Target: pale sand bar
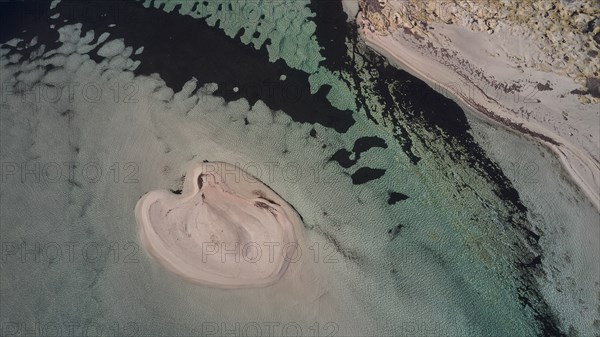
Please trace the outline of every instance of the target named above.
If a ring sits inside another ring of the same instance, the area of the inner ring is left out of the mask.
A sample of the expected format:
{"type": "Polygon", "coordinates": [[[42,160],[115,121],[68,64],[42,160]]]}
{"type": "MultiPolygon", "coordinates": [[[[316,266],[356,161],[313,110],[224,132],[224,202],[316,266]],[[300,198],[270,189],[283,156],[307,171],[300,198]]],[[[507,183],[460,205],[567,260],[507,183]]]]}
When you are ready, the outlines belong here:
{"type": "Polygon", "coordinates": [[[297,249],[303,225],[299,216],[291,206],[263,183],[234,165],[220,162],[206,162],[197,165],[188,170],[181,195],[165,190],[155,190],[144,195],[137,203],[135,213],[142,243],[148,252],[163,266],[192,282],[220,288],[244,288],[268,286],[278,281],[284,274],[298,253],[297,249]]]}

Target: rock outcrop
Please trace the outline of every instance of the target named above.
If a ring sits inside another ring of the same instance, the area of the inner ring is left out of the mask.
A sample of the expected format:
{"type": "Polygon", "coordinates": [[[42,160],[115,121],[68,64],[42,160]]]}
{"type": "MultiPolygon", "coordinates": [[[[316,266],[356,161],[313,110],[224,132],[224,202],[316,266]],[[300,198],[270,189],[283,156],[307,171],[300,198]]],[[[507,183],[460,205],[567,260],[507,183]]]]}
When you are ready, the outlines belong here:
{"type": "Polygon", "coordinates": [[[600,0],[526,0],[481,1],[463,0],[359,0],[361,9],[370,23],[372,30],[383,35],[402,29],[423,37],[429,36],[431,23],[443,23],[462,26],[473,31],[484,31],[490,34],[503,32],[527,40],[528,53],[508,55],[518,65],[544,71],[567,75],[572,78],[592,96],[600,97],[597,86],[592,85],[600,79],[600,0]]]}

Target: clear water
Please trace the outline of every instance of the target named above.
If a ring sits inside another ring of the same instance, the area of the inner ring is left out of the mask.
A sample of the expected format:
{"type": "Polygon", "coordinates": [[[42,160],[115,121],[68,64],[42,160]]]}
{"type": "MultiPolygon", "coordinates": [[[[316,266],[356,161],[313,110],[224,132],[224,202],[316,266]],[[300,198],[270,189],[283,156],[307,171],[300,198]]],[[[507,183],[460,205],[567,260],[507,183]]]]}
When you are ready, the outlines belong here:
{"type": "MultiPolygon", "coordinates": [[[[453,137],[451,128],[442,132],[419,111],[431,108],[410,97],[412,79],[386,84],[397,104],[382,101],[380,79],[398,75],[366,51],[352,55],[353,42],[346,40],[344,53],[364,65],[355,71],[322,63],[310,7],[300,1],[281,9],[276,2],[260,2],[260,8],[276,14],[297,8],[297,16],[266,15],[260,26],[222,16],[218,25],[230,39],[259,48],[268,36],[271,40],[266,48],[269,62],[284,61],[288,74],[305,73],[312,95],[325,84],[333,87],[326,96],[333,109],[350,110],[354,122],[345,133],[321,123],[300,122],[258,100],[229,99],[223,88],[242,86],[232,81],[212,85],[213,78],[183,73],[185,85],[171,87],[163,78],[178,80],[145,57],[150,44],[137,56],[127,37],[135,32],[117,30],[132,18],[117,21],[114,35],[100,41],[104,28],[84,22],[81,26],[54,20],[61,42],[46,48],[44,57],[16,58],[22,44],[4,43],[1,67],[3,82],[28,81],[39,95],[4,87],[0,130],[2,170],[1,208],[2,260],[0,312],[4,335],[24,335],[30,330],[39,335],[67,335],[180,336],[255,335],[364,336],[536,336],[556,329],[592,332],[595,315],[592,309],[578,316],[576,310],[599,305],[592,297],[598,286],[598,271],[585,269],[599,248],[590,241],[585,252],[576,245],[599,215],[562,176],[555,159],[536,144],[471,118],[453,137]],[[133,209],[141,194],[159,188],[179,190],[187,166],[201,160],[233,162],[261,179],[292,205],[304,219],[309,247],[302,256],[316,267],[295,281],[296,293],[283,284],[261,289],[224,291],[187,283],[152,261],[139,245],[133,209]],[[368,136],[385,140],[386,148],[374,147],[361,152],[356,164],[346,169],[330,158],[340,149],[353,150],[358,139],[368,136]],[[383,177],[355,185],[351,176],[362,167],[385,170],[383,177]],[[527,211],[499,195],[500,184],[514,185],[527,211]],[[72,86],[73,94],[53,96],[52,86],[72,86]],[[390,192],[403,193],[408,199],[389,204],[390,192]],[[92,43],[109,44],[100,58],[92,43]],[[502,176],[493,176],[485,167],[489,161],[502,176]],[[543,255],[542,265],[521,266],[543,255]],[[524,228],[542,236],[536,243],[524,228]],[[150,76],[141,72],[155,67],[158,73],[150,76]],[[53,65],[42,72],[36,65],[53,65]],[[124,41],[110,43],[122,33],[124,41]],[[582,229],[571,232],[566,223],[582,229]],[[235,36],[242,26],[246,27],[242,36],[235,36]],[[349,84],[360,80],[360,90],[349,84]]],[[[194,3],[186,1],[175,13],[175,2],[167,2],[162,16],[190,16],[217,26],[216,17],[186,12],[194,3]]],[[[455,108],[445,101],[435,107],[440,114],[455,108]]],[[[188,47],[200,54],[212,45],[196,45],[188,47]]],[[[150,11],[149,2],[131,5],[150,11]]],[[[57,12],[70,8],[65,3],[57,5],[57,12]]],[[[139,19],[138,28],[153,24],[139,19]]],[[[290,101],[272,103],[291,107],[290,101]]]]}

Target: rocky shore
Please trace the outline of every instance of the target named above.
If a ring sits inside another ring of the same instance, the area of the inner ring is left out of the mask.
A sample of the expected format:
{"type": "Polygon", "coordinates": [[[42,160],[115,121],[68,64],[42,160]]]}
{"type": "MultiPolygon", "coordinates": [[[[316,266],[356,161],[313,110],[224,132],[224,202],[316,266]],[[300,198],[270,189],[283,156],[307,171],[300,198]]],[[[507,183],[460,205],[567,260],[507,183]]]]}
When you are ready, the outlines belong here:
{"type": "Polygon", "coordinates": [[[565,75],[574,79],[579,85],[586,86],[589,97],[581,100],[596,103],[600,102],[600,63],[598,58],[600,45],[600,4],[596,1],[567,1],[563,0],[543,1],[499,1],[431,0],[427,1],[407,0],[361,0],[365,16],[379,34],[387,34],[399,29],[406,29],[412,33],[424,37],[430,37],[431,23],[440,23],[463,27],[471,31],[492,34],[503,33],[529,40],[534,50],[521,54],[507,52],[506,56],[520,66],[565,75]]]}
{"type": "Polygon", "coordinates": [[[361,36],[370,47],[387,57],[389,61],[417,76],[439,91],[481,116],[536,139],[550,147],[558,156],[566,169],[596,207],[600,209],[600,142],[600,78],[598,56],[600,49],[600,4],[593,1],[425,1],[403,0],[357,0],[356,6],[345,5],[347,12],[356,18],[361,36]]]}

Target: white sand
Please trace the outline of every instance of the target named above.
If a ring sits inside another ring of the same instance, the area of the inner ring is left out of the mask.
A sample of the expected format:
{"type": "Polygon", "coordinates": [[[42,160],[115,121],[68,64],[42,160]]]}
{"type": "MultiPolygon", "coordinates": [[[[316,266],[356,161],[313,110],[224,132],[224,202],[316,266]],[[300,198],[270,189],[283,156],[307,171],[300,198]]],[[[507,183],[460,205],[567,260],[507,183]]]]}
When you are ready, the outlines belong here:
{"type": "Polygon", "coordinates": [[[558,157],[576,184],[580,186],[595,207],[600,210],[600,143],[600,110],[597,104],[583,104],[570,92],[580,87],[571,79],[557,74],[516,67],[506,55],[518,53],[526,54],[532,50],[525,41],[498,34],[490,35],[484,32],[473,32],[461,27],[437,23],[432,24],[432,38],[418,38],[401,30],[392,35],[383,36],[371,31],[368,23],[360,13],[357,22],[362,25],[359,31],[366,44],[386,57],[394,64],[425,81],[436,90],[477,112],[480,117],[493,120],[536,139],[549,146],[558,157]],[[514,84],[522,88],[507,92],[497,86],[502,85],[509,87],[514,84]],[[550,83],[551,90],[538,90],[537,83],[544,85],[550,83]]]}
{"type": "Polygon", "coordinates": [[[136,214],[141,240],[147,250],[163,265],[183,277],[193,282],[223,288],[241,288],[271,285],[280,279],[297,255],[298,238],[303,225],[297,213],[282,199],[261,182],[232,164],[217,162],[206,162],[190,169],[187,174],[182,195],[177,195],[165,190],[152,191],[142,197],[136,207],[136,214]]]}

